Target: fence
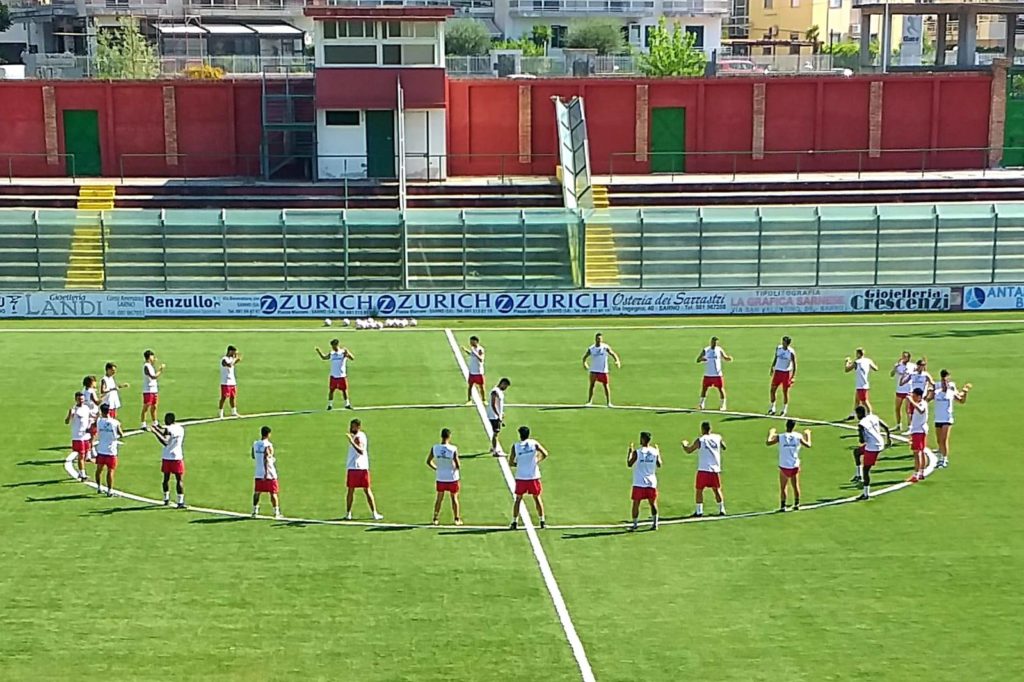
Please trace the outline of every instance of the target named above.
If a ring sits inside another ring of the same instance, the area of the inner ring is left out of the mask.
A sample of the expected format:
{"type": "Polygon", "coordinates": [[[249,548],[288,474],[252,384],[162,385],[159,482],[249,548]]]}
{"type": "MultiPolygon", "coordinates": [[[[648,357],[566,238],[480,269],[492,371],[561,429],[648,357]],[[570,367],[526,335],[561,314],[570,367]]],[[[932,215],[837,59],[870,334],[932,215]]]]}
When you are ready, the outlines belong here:
{"type": "MultiPolygon", "coordinates": [[[[186,56],[162,55],[151,61],[146,61],[138,66],[118,64],[118,70],[126,68],[137,78],[189,78],[188,70],[200,67],[218,68],[226,76],[238,76],[272,74],[313,74],[314,60],[309,56],[216,55],[186,56]]],[[[96,57],[68,54],[40,54],[36,55],[25,55],[27,77],[53,79],[79,79],[102,78],[105,69],[96,57]]]]}

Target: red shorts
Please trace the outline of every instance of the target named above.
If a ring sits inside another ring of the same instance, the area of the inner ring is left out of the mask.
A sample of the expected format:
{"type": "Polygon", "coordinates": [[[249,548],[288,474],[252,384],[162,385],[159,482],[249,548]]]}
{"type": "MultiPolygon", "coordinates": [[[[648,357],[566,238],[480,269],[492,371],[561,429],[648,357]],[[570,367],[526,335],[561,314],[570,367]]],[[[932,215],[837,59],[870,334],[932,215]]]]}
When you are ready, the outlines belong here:
{"type": "Polygon", "coordinates": [[[788,371],[783,371],[775,370],[773,374],[771,385],[773,388],[781,385],[785,388],[789,388],[792,384],[792,373],[788,371]]]}
{"type": "Polygon", "coordinates": [[[111,470],[115,470],[117,467],[117,456],[111,455],[103,455],[97,454],[95,462],[96,466],[101,467],[105,466],[111,470]]]}
{"type": "Polygon", "coordinates": [[[516,479],[515,484],[515,496],[531,495],[535,497],[540,496],[542,492],[542,485],[540,479],[524,480],[516,479]]]}
{"type": "Polygon", "coordinates": [[[607,385],[609,382],[609,377],[607,372],[590,372],[590,376],[592,381],[603,384],[607,385]]]}
{"type": "Polygon", "coordinates": [[[793,478],[799,473],[800,469],[799,467],[790,468],[789,467],[779,467],[780,472],[788,478],[793,478]]]}
{"type": "Polygon", "coordinates": [[[185,474],[185,467],[184,460],[174,460],[162,459],[161,471],[165,474],[175,474],[180,476],[185,474]]]}
{"type": "Polygon", "coordinates": [[[143,393],[143,406],[154,406],[158,404],[158,393],[143,393]]]}
{"type": "Polygon", "coordinates": [[[89,427],[89,433],[94,439],[98,432],[98,427],[95,423],[89,427]]]}
{"type": "Polygon", "coordinates": [[[220,394],[222,399],[229,398],[235,398],[237,395],[237,385],[221,385],[220,390],[220,394]]]}
{"type": "Polygon", "coordinates": [[[109,417],[112,418],[116,418],[117,416],[117,408],[109,408],[108,413],[109,417]]]}
{"type": "Polygon", "coordinates": [[[347,377],[331,377],[330,379],[329,390],[333,391],[337,390],[346,391],[348,390],[348,386],[347,377]]]}
{"type": "Polygon", "coordinates": [[[724,380],[722,376],[703,376],[702,386],[703,390],[712,387],[720,389],[724,388],[724,380]]]}
{"type": "Polygon", "coordinates": [[[863,467],[872,467],[876,464],[879,452],[875,451],[864,450],[862,453],[861,463],[863,467]]]}
{"type": "Polygon", "coordinates": [[[716,489],[721,487],[720,474],[715,472],[698,471],[696,476],[695,485],[695,490],[701,490],[705,488],[714,488],[716,489]]]}
{"type": "Polygon", "coordinates": [[[347,470],[347,488],[370,488],[370,474],[369,470],[347,470]]]}
{"type": "Polygon", "coordinates": [[[869,396],[869,389],[855,389],[856,400],[863,402],[868,400],[869,396]]]}
{"type": "Polygon", "coordinates": [[[923,451],[926,447],[926,433],[911,433],[911,447],[912,451],[923,451]]]}
{"type": "Polygon", "coordinates": [[[471,385],[475,384],[483,387],[485,384],[485,376],[482,374],[468,374],[468,384],[471,385]]]}
{"type": "Polygon", "coordinates": [[[277,479],[254,479],[254,492],[259,493],[266,493],[277,494],[279,491],[279,483],[277,479]]]}
{"type": "Polygon", "coordinates": [[[72,440],[71,445],[72,451],[79,454],[86,454],[90,451],[91,447],[91,442],[88,440],[72,440]]]}
{"type": "Polygon", "coordinates": [[[631,499],[634,501],[649,500],[653,501],[657,500],[658,493],[657,492],[657,488],[649,487],[633,486],[632,489],[631,499]]]}
{"type": "Polygon", "coordinates": [[[436,481],[436,491],[441,492],[458,493],[460,490],[460,481],[454,481],[450,482],[436,481]]]}

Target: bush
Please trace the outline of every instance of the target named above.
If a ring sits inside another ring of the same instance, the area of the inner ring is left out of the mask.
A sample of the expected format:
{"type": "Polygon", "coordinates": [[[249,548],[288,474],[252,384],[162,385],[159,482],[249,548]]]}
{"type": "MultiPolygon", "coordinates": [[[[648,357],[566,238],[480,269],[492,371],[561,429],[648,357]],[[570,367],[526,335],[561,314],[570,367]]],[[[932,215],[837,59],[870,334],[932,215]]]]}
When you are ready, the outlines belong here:
{"type": "Polygon", "coordinates": [[[570,27],[567,42],[567,47],[581,49],[595,49],[599,55],[607,55],[620,53],[625,47],[620,24],[610,20],[594,19],[584,21],[570,27]]]}
{"type": "Polygon", "coordinates": [[[445,52],[450,55],[465,56],[474,56],[486,54],[491,42],[490,32],[482,22],[472,19],[455,19],[445,23],[445,52]]]}
{"type": "Polygon", "coordinates": [[[516,39],[495,40],[491,46],[491,49],[508,50],[521,50],[524,57],[537,57],[544,56],[545,52],[544,46],[536,43],[530,38],[524,37],[516,39]]]}
{"type": "Polygon", "coordinates": [[[187,79],[194,80],[218,80],[223,79],[225,72],[221,67],[216,67],[206,64],[201,65],[190,65],[185,68],[182,73],[187,79]]]}

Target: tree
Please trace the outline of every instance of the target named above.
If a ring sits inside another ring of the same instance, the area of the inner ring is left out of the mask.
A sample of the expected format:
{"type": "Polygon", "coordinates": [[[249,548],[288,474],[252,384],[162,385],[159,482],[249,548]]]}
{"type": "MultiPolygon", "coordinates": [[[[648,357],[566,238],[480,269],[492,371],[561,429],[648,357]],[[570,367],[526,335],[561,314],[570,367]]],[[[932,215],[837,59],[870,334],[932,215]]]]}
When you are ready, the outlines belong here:
{"type": "Polygon", "coordinates": [[[509,39],[497,40],[492,43],[492,49],[507,50],[520,50],[523,57],[539,57],[544,56],[545,50],[543,46],[538,44],[531,38],[523,36],[517,39],[509,39]]]}
{"type": "Polygon", "coordinates": [[[534,43],[546,49],[550,43],[551,37],[551,30],[550,26],[542,24],[532,26],[530,38],[534,43]]]}
{"type": "Polygon", "coordinates": [[[159,62],[154,46],[150,44],[142,34],[137,20],[131,17],[120,17],[116,28],[108,29],[96,28],[96,76],[103,79],[154,79],[159,73],[159,62]]]}
{"type": "Polygon", "coordinates": [[[5,3],[0,2],[0,32],[6,31],[11,28],[12,22],[9,9],[5,3]]]}
{"type": "Polygon", "coordinates": [[[814,54],[818,54],[821,46],[820,34],[820,30],[819,26],[815,24],[810,27],[805,33],[805,39],[812,43],[812,50],[814,54]]]}
{"type": "Polygon", "coordinates": [[[624,48],[624,42],[620,25],[613,20],[594,19],[584,21],[570,27],[567,40],[567,46],[571,48],[584,49],[595,49],[599,55],[606,55],[620,53],[624,48]]]}
{"type": "Polygon", "coordinates": [[[486,54],[491,42],[491,37],[489,31],[483,23],[474,19],[465,18],[448,21],[445,25],[445,50],[446,54],[462,56],[474,56],[486,54]]]}
{"type": "Polygon", "coordinates": [[[696,36],[682,28],[678,22],[674,22],[672,33],[668,31],[665,17],[660,17],[657,25],[651,30],[649,52],[640,57],[640,69],[643,74],[650,77],[700,76],[705,73],[706,57],[703,51],[695,47],[696,36]]]}

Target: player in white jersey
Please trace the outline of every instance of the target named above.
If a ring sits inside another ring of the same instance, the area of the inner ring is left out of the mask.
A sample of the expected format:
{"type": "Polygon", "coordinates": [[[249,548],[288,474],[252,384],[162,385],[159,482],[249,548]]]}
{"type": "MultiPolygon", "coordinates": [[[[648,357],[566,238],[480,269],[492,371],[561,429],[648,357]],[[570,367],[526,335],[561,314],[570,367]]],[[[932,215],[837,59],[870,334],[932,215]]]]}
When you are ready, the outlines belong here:
{"type": "Polygon", "coordinates": [[[96,436],[96,424],[100,416],[100,400],[97,388],[98,383],[96,376],[90,375],[83,378],[83,388],[84,404],[89,408],[91,416],[90,435],[90,449],[87,455],[87,461],[93,461],[96,436]]]}
{"type": "Polygon", "coordinates": [[[903,351],[898,361],[895,363],[890,371],[890,377],[894,377],[896,382],[895,391],[895,425],[894,429],[898,432],[902,429],[902,422],[904,411],[903,407],[912,388],[908,382],[904,384],[903,379],[911,370],[911,353],[908,351],[903,351]]]}
{"type": "Polygon", "coordinates": [[[218,417],[224,419],[224,402],[228,400],[231,407],[231,414],[234,418],[238,416],[236,401],[237,395],[237,380],[235,370],[236,366],[242,361],[242,357],[235,346],[229,345],[226,350],[226,354],[220,360],[220,399],[218,409],[218,417]]]}
{"type": "Polygon", "coordinates": [[[935,405],[935,421],[938,456],[939,460],[937,465],[940,469],[948,467],[949,447],[950,432],[954,422],[954,403],[966,404],[968,394],[972,386],[969,382],[959,389],[953,381],[948,370],[942,369],[940,373],[940,381],[935,387],[932,395],[935,405]]]}
{"type": "Polygon", "coordinates": [[[500,456],[504,454],[498,439],[500,432],[504,425],[505,391],[510,387],[511,383],[507,377],[502,377],[497,385],[491,389],[486,405],[486,413],[491,429],[491,455],[500,456]]]}
{"type": "Polygon", "coordinates": [[[915,472],[910,481],[915,482],[924,480],[927,463],[927,458],[925,454],[928,426],[928,406],[925,391],[920,388],[914,388],[908,402],[908,411],[910,418],[909,428],[911,439],[911,446],[915,459],[915,472]]]}
{"type": "Polygon", "coordinates": [[[780,344],[776,349],[770,368],[771,381],[770,392],[770,405],[767,415],[776,415],[776,405],[777,390],[780,385],[783,391],[783,408],[780,416],[786,416],[788,410],[789,390],[795,381],[797,372],[797,361],[795,349],[791,348],[791,337],[783,336],[780,344]]]}
{"type": "MultiPolygon", "coordinates": [[[[934,389],[935,382],[930,374],[927,370],[927,359],[923,357],[915,363],[911,371],[905,373],[900,384],[907,387],[907,401],[910,395],[915,389],[921,389],[925,400],[929,399],[931,393],[934,389]]],[[[908,415],[911,414],[911,408],[908,403],[907,408],[908,415]]],[[[910,432],[909,422],[905,432],[906,433],[910,432]]]]}
{"type": "Polygon", "coordinates": [[[352,510],[355,489],[362,489],[374,520],[380,520],[384,518],[382,514],[378,513],[374,495],[371,488],[371,481],[369,467],[368,439],[367,435],[361,428],[361,422],[358,418],[350,421],[349,431],[346,435],[349,443],[346,464],[347,473],[346,480],[347,491],[345,520],[352,520],[352,510]]]}
{"type": "Polygon", "coordinates": [[[800,507],[800,499],[801,493],[799,476],[801,463],[800,452],[802,447],[812,448],[811,430],[806,429],[801,433],[795,432],[796,420],[788,419],[786,425],[786,431],[779,435],[774,427],[770,429],[766,441],[766,446],[778,445],[779,465],[780,512],[786,512],[787,496],[787,481],[792,488],[794,496],[793,510],[798,511],[800,507]]]}
{"type": "Polygon", "coordinates": [[[582,358],[583,368],[589,371],[589,380],[587,406],[592,405],[595,383],[601,383],[605,394],[607,407],[612,407],[609,379],[609,369],[608,362],[609,356],[613,359],[617,368],[621,367],[621,359],[612,348],[603,342],[603,337],[601,333],[596,333],[594,344],[585,351],[582,358]]]}
{"type": "Polygon", "coordinates": [[[847,356],[844,366],[844,373],[855,372],[855,390],[853,410],[847,418],[848,421],[855,419],[857,405],[864,405],[868,412],[873,412],[869,397],[870,383],[869,373],[873,371],[878,371],[878,367],[870,358],[866,357],[863,348],[856,348],[854,360],[847,356]]]}
{"type": "Polygon", "coordinates": [[[430,449],[426,461],[426,465],[435,472],[435,486],[436,496],[432,521],[433,525],[439,525],[439,516],[445,493],[449,493],[451,500],[454,522],[457,526],[462,525],[459,496],[460,486],[460,471],[461,465],[457,446],[451,444],[451,429],[443,428],[440,433],[441,441],[430,449]]]}
{"type": "Polygon", "coordinates": [[[128,383],[118,383],[115,377],[117,370],[117,365],[108,361],[105,366],[105,373],[100,382],[100,402],[109,406],[110,417],[117,418],[117,411],[122,406],[119,389],[130,387],[128,383]]]}
{"type": "Polygon", "coordinates": [[[719,507],[719,516],[725,516],[726,512],[720,477],[721,467],[721,453],[726,450],[726,444],[720,435],[711,432],[711,423],[706,421],[701,423],[701,434],[691,443],[685,440],[680,442],[685,453],[692,453],[699,450],[698,457],[698,467],[695,482],[695,496],[696,508],[691,517],[703,517],[703,492],[705,488],[712,488],[714,495],[719,507]]]}
{"type": "Polygon", "coordinates": [[[874,414],[869,414],[865,406],[861,405],[856,408],[855,414],[858,419],[859,444],[854,450],[854,457],[857,468],[853,483],[862,483],[864,489],[858,499],[865,500],[870,499],[870,470],[876,464],[878,457],[882,450],[891,446],[890,428],[874,414]]]}
{"type": "Polygon", "coordinates": [[[510,529],[515,530],[517,526],[522,500],[525,495],[533,495],[539,520],[539,525],[542,529],[546,527],[545,511],[542,499],[542,490],[540,465],[549,455],[548,451],[537,441],[530,437],[530,428],[522,425],[518,430],[520,440],[514,444],[508,458],[509,465],[515,468],[515,493],[510,529]]]}
{"type": "Polygon", "coordinates": [[[143,395],[141,417],[141,429],[145,431],[147,427],[146,416],[148,410],[154,426],[159,426],[157,415],[157,409],[159,397],[158,392],[158,379],[166,369],[164,364],[157,365],[157,359],[153,350],[145,350],[144,355],[143,378],[143,395]]]}
{"type": "Polygon", "coordinates": [[[723,361],[732,361],[732,357],[727,354],[722,347],[718,345],[718,336],[712,336],[709,346],[704,348],[698,356],[696,362],[704,364],[704,373],[698,409],[703,410],[705,406],[706,396],[709,388],[713,387],[717,389],[721,399],[719,410],[726,410],[726,392],[724,386],[723,361]]]}
{"type": "Polygon", "coordinates": [[[98,493],[102,493],[101,477],[102,471],[106,470],[107,497],[113,496],[113,490],[114,472],[117,467],[117,459],[120,440],[124,435],[120,422],[110,415],[112,411],[108,404],[104,403],[100,409],[100,417],[97,422],[96,459],[96,468],[95,479],[98,493]]]}
{"type": "Polygon", "coordinates": [[[469,338],[469,347],[462,347],[462,351],[466,354],[468,362],[467,397],[467,404],[472,403],[473,397],[473,387],[477,386],[482,398],[485,384],[485,349],[480,345],[478,337],[474,335],[469,338]]]}
{"type": "Polygon", "coordinates": [[[319,347],[314,348],[321,360],[330,361],[329,394],[326,410],[332,410],[335,391],[341,390],[346,409],[352,409],[348,391],[347,370],[347,362],[355,359],[352,353],[346,348],[340,347],[340,340],[336,338],[330,340],[331,349],[329,353],[323,353],[319,347]]]}
{"type": "Polygon", "coordinates": [[[81,391],[74,393],[74,404],[68,411],[64,423],[70,425],[71,439],[71,450],[77,455],[78,469],[78,478],[82,481],[88,480],[85,464],[87,455],[91,448],[91,439],[92,413],[84,401],[84,395],[81,391]]]}
{"type": "Polygon", "coordinates": [[[651,445],[651,434],[647,431],[639,433],[640,448],[635,448],[633,443],[630,443],[626,459],[627,466],[633,469],[633,482],[631,494],[632,506],[632,524],[628,530],[633,531],[637,530],[640,504],[642,500],[648,500],[652,517],[652,530],[657,530],[659,523],[659,512],[657,502],[657,469],[661,467],[663,462],[657,445],[651,445]]]}
{"type": "Polygon", "coordinates": [[[165,416],[163,428],[158,424],[154,424],[152,431],[157,439],[163,446],[161,466],[163,498],[163,502],[165,506],[170,504],[169,481],[171,475],[175,476],[178,509],[186,509],[183,481],[185,470],[183,443],[185,433],[183,427],[176,423],[176,414],[168,412],[165,416]]]}
{"type": "Polygon", "coordinates": [[[251,455],[254,461],[254,488],[252,517],[256,518],[259,513],[259,504],[262,493],[269,493],[274,510],[274,519],[281,519],[282,515],[280,510],[278,473],[276,466],[276,452],[271,439],[272,428],[268,426],[262,426],[260,439],[253,442],[251,449],[251,455]]]}

